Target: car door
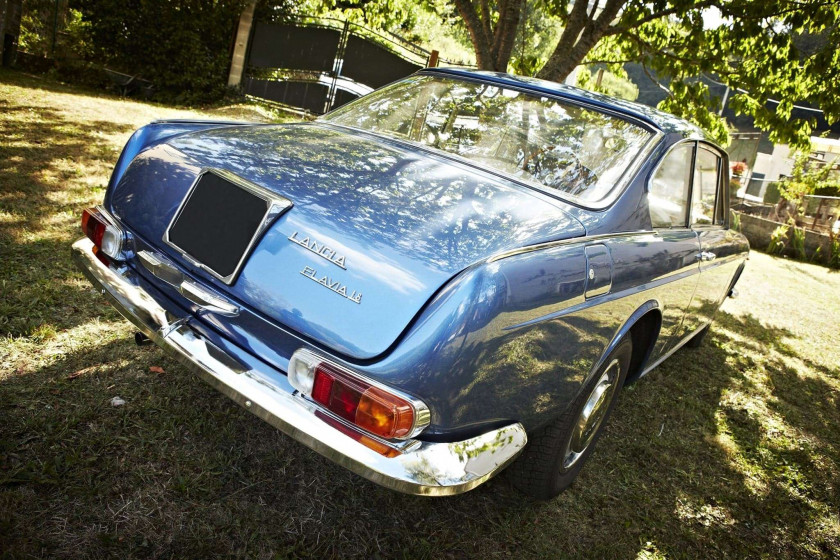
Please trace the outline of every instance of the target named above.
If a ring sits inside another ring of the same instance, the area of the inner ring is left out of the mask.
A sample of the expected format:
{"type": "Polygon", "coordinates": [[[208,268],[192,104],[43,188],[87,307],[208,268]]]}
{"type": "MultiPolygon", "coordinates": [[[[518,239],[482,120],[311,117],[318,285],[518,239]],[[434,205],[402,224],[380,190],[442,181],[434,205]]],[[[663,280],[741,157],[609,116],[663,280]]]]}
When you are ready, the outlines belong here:
{"type": "Polygon", "coordinates": [[[652,227],[658,238],[647,266],[652,266],[652,283],[657,286],[654,291],[661,304],[662,322],[659,338],[650,358],[651,362],[669,351],[681,337],[683,332],[683,320],[698,284],[699,274],[698,260],[699,246],[697,234],[689,225],[689,206],[695,147],[695,142],[685,142],[675,146],[664,157],[652,175],[648,188],[648,203],[652,227]]]}
{"type": "Polygon", "coordinates": [[[698,328],[711,322],[718,308],[725,298],[733,277],[742,260],[735,239],[737,235],[728,228],[728,168],[725,155],[712,146],[701,143],[697,147],[693,177],[691,199],[691,228],[697,233],[700,245],[700,277],[690,310],[693,316],[692,320],[698,328]]]}

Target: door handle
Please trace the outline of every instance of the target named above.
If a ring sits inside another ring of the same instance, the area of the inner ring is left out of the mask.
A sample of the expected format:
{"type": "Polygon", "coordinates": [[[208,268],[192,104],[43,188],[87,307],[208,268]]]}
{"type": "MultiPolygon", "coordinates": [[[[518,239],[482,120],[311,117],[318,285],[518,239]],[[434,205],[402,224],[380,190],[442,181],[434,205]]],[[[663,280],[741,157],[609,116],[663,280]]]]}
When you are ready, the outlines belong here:
{"type": "Polygon", "coordinates": [[[704,251],[698,254],[697,257],[699,260],[704,262],[713,260],[716,258],[716,254],[712,252],[708,252],[704,251]]]}

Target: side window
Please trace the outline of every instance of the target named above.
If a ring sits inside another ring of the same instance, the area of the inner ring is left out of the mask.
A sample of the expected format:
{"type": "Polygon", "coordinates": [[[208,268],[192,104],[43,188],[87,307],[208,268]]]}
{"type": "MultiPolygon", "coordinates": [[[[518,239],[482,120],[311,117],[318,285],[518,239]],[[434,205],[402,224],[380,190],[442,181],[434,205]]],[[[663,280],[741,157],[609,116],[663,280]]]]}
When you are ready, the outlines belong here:
{"type": "Polygon", "coordinates": [[[722,224],[723,208],[717,208],[717,204],[723,205],[723,199],[717,195],[722,185],[720,178],[720,166],[721,160],[718,155],[702,147],[698,151],[695,165],[692,195],[692,224],[702,225],[715,224],[722,224]]]}
{"type": "Polygon", "coordinates": [[[688,222],[688,199],[690,190],[692,161],[694,154],[694,143],[679,146],[667,154],[651,180],[648,201],[650,211],[652,226],[656,228],[687,227],[688,222]]]}

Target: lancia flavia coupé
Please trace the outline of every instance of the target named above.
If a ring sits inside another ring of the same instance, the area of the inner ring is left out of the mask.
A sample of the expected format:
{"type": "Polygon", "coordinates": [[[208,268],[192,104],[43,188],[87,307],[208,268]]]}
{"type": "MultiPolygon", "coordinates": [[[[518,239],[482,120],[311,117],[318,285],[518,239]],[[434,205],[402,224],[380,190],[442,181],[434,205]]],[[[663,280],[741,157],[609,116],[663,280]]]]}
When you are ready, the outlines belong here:
{"type": "Polygon", "coordinates": [[[745,237],[729,228],[728,158],[696,126],[657,110],[546,81],[460,69],[427,69],[365,96],[311,122],[276,125],[158,120],[136,131],[119,157],[101,206],[82,212],[83,238],[73,245],[74,259],[93,284],[137,327],[137,343],[156,342],[233,400],[293,438],[361,476],[400,492],[431,495],[452,494],[472,489],[508,466],[513,485],[535,497],[550,498],[570,484],[590,455],[623,386],[652,369],[683,345],[700,343],[725,296],[732,295],[749,250],[745,237]]]}

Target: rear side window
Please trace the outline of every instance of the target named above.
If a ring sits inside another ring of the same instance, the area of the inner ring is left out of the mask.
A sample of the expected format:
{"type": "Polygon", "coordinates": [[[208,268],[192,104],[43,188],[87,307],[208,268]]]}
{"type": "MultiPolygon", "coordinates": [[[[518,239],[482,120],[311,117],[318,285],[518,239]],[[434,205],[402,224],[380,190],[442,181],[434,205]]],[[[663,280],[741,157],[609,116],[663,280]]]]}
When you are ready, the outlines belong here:
{"type": "Polygon", "coordinates": [[[679,146],[667,154],[652,178],[648,195],[648,200],[652,225],[655,228],[687,227],[688,222],[688,202],[691,183],[692,162],[694,155],[694,144],[685,144],[679,146]]]}
{"type": "Polygon", "coordinates": [[[707,149],[701,147],[698,151],[694,172],[694,180],[692,194],[692,225],[723,225],[723,198],[720,194],[722,184],[721,177],[721,160],[719,156],[707,149]]]}

